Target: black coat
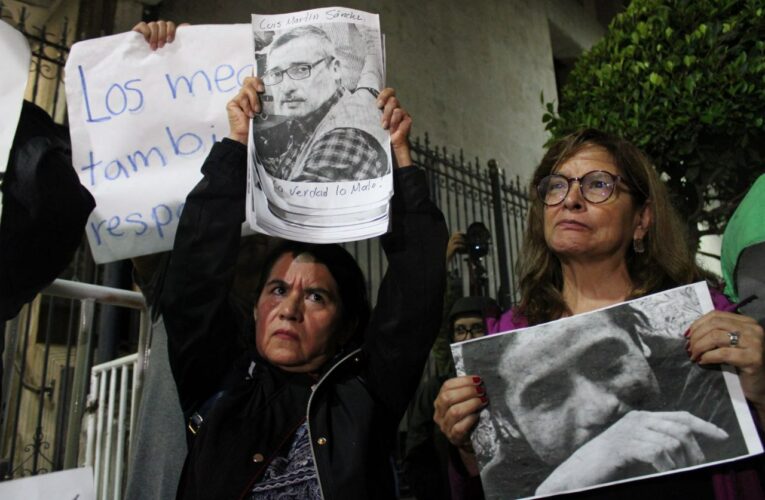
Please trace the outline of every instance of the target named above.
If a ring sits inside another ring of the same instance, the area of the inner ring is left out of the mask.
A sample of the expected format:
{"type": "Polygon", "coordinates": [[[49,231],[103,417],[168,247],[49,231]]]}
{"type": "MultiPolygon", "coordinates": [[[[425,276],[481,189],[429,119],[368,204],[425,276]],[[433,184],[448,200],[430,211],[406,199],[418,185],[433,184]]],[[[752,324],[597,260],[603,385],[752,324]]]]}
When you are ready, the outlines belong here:
{"type": "Polygon", "coordinates": [[[13,318],[24,304],[32,300],[37,293],[59,276],[69,263],[81,242],[87,218],[95,205],[93,197],[81,184],[72,166],[69,138],[64,128],[55,124],[46,112],[31,102],[24,101],[9,157],[8,169],[2,178],[2,215],[0,221],[0,322],[13,318]]]}
{"type": "MultiPolygon", "coordinates": [[[[295,430],[307,416],[313,454],[324,498],[394,498],[394,478],[390,458],[399,422],[416,387],[429,350],[439,328],[445,280],[445,249],[448,236],[441,212],[429,200],[424,172],[412,167],[394,171],[395,196],[392,201],[392,231],[381,239],[389,264],[378,294],[377,303],[361,346],[344,350],[323,368],[319,382],[304,374],[287,374],[248,351],[244,356],[237,340],[252,311],[236,313],[226,297],[231,287],[241,226],[245,215],[246,148],[228,139],[214,146],[202,169],[204,178],[189,195],[181,218],[161,303],[168,334],[171,365],[179,390],[181,405],[188,416],[224,387],[225,393],[214,405],[192,443],[179,488],[178,498],[237,498],[247,494],[278,451],[291,442],[295,430]]],[[[255,335],[250,326],[244,334],[255,335]]]]}

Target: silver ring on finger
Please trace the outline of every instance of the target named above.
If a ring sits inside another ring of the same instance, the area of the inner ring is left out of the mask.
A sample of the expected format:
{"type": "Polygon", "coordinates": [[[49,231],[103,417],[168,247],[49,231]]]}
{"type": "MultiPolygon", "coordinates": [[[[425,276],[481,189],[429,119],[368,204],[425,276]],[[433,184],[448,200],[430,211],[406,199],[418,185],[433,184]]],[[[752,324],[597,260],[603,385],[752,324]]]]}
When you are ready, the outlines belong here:
{"type": "Polygon", "coordinates": [[[739,332],[735,331],[731,331],[733,332],[728,332],[730,347],[738,347],[739,345],[740,336],[739,332]]]}

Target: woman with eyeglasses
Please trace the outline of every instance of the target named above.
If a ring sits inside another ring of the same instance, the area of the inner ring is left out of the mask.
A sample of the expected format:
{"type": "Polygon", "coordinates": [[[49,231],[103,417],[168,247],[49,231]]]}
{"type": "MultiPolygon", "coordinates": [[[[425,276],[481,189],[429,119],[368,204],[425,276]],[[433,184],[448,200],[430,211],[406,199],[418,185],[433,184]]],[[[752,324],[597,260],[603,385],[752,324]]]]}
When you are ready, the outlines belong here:
{"type": "MultiPolygon", "coordinates": [[[[606,307],[649,294],[710,278],[707,272],[699,267],[685,237],[683,222],[671,205],[667,191],[647,157],[631,143],[590,128],[564,137],[551,146],[533,175],[531,204],[522,254],[519,261],[521,300],[517,307],[487,321],[490,332],[504,332],[606,307]]],[[[738,369],[744,392],[760,423],[765,423],[765,372],[763,368],[763,330],[752,318],[718,310],[700,317],[687,331],[689,359],[702,365],[728,363],[738,369]]],[[[763,489],[748,460],[731,467],[719,466],[580,493],[581,498],[763,498],[763,489]]],[[[469,439],[480,412],[494,396],[499,404],[501,395],[486,394],[480,378],[470,375],[445,381],[436,400],[434,419],[450,441],[459,448],[460,460],[454,460],[453,498],[477,498],[482,496],[477,466],[469,439]]],[[[601,449],[576,466],[564,461],[568,469],[560,474],[569,490],[605,483],[621,469],[641,463],[654,467],[658,473],[675,467],[660,464],[696,464],[704,462],[693,446],[696,439],[692,425],[676,425],[660,421],[662,442],[673,442],[676,446],[626,446],[619,450],[601,449]],[[597,477],[583,473],[585,469],[598,471],[597,477]]],[[[710,289],[717,310],[731,306],[718,290],[710,289]]],[[[535,495],[555,491],[555,485],[542,484],[535,495]]],[[[635,441],[641,441],[642,426],[635,426],[635,441]]]]}

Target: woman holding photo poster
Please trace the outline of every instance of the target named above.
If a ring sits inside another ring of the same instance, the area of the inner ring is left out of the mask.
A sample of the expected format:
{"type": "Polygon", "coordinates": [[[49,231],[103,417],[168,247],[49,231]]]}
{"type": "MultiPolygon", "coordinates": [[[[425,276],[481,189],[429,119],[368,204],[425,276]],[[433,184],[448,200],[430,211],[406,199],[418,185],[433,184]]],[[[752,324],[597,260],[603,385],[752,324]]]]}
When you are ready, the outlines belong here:
{"type": "Polygon", "coordinates": [[[231,288],[240,233],[245,214],[247,140],[251,118],[261,110],[260,94],[266,89],[260,79],[249,76],[237,96],[227,104],[231,135],[215,145],[202,168],[204,178],[187,197],[160,303],[169,339],[170,361],[189,428],[190,449],[180,481],[178,499],[395,498],[394,472],[390,458],[399,422],[418,383],[427,355],[439,328],[445,281],[444,273],[447,232],[442,214],[429,199],[424,172],[412,166],[408,140],[411,120],[391,89],[384,89],[375,100],[380,112],[379,126],[388,130],[395,161],[391,232],[381,238],[389,265],[371,312],[363,276],[352,256],[340,246],[287,242],[268,257],[256,289],[257,303],[242,315],[231,308],[227,296],[231,288]]]}
{"type": "MultiPolygon", "coordinates": [[[[667,191],[646,156],[627,141],[590,129],[575,133],[553,143],[533,175],[531,204],[523,252],[519,263],[521,295],[520,306],[487,321],[492,332],[504,332],[594,310],[707,278],[707,273],[698,267],[685,238],[682,222],[670,203],[667,191]]],[[[724,439],[725,431],[687,412],[631,412],[630,403],[617,397],[592,395],[593,405],[569,407],[564,393],[556,392],[561,400],[555,411],[578,430],[574,436],[561,436],[565,443],[552,444],[553,437],[562,434],[552,429],[524,439],[548,474],[530,490],[516,491],[511,495],[532,496],[588,487],[621,479],[624,469],[647,467],[657,472],[696,465],[706,461],[697,441],[724,439]]],[[[765,420],[765,371],[763,367],[763,330],[753,319],[719,309],[733,310],[721,292],[710,289],[716,310],[701,317],[687,331],[689,359],[701,365],[727,363],[737,368],[745,394],[761,425],[765,420]]],[[[578,493],[574,498],[765,498],[758,474],[762,468],[760,461],[748,460],[578,493]]],[[[470,438],[481,410],[491,401],[506,410],[508,394],[485,394],[480,377],[466,376],[445,381],[437,398],[434,418],[456,449],[452,485],[454,498],[480,498],[482,494],[470,438]]],[[[538,421],[509,413],[513,423],[526,425],[526,431],[539,430],[538,421]]],[[[509,495],[487,490],[488,497],[509,495]]],[[[540,366],[552,360],[535,359],[540,366]]],[[[567,385],[563,379],[557,379],[556,386],[567,385]]],[[[528,415],[543,413],[538,407],[528,415]]]]}

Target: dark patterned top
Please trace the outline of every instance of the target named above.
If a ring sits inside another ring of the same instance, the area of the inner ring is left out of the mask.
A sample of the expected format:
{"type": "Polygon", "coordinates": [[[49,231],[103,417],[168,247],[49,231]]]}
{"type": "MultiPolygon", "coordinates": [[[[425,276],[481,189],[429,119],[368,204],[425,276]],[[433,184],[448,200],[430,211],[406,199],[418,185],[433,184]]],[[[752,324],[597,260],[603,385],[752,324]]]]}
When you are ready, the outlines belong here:
{"type": "Polygon", "coordinates": [[[305,421],[297,430],[289,450],[285,457],[277,457],[269,464],[262,479],[254,486],[250,500],[302,500],[321,499],[321,493],[308,435],[307,425],[305,421]]]}

